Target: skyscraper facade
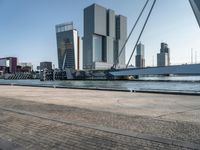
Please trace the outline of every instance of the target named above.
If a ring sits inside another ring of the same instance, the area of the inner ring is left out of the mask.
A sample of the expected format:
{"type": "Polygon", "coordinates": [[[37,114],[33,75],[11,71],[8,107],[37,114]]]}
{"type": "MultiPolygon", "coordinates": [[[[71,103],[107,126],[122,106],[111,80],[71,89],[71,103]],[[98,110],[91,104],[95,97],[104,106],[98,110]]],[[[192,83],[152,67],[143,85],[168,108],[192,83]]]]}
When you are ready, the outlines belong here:
{"type": "Polygon", "coordinates": [[[161,43],[161,46],[160,53],[157,54],[157,66],[169,66],[170,64],[170,49],[168,48],[168,44],[164,43],[161,43]]]}
{"type": "Polygon", "coordinates": [[[196,18],[200,28],[200,0],[189,0],[193,10],[196,18]]]}
{"type": "Polygon", "coordinates": [[[121,49],[127,37],[127,18],[121,15],[115,15],[115,13],[113,10],[107,9],[99,5],[95,4],[92,5],[84,9],[84,26],[83,49],[83,65],[84,69],[106,69],[112,67],[112,65],[116,62],[118,63],[120,67],[124,67],[125,65],[125,48],[119,58],[118,57],[119,52],[121,49]]]}
{"type": "Polygon", "coordinates": [[[144,52],[145,49],[143,44],[141,43],[140,42],[137,46],[137,48],[135,60],[135,64],[137,68],[141,68],[145,67],[145,63],[144,52]]]}
{"type": "Polygon", "coordinates": [[[66,69],[73,69],[77,70],[81,69],[80,63],[81,59],[80,55],[81,51],[80,40],[81,42],[80,36],[79,38],[78,32],[73,26],[73,25],[72,21],[71,23],[65,23],[57,25],[56,26],[56,32],[57,44],[58,62],[58,67],[63,70],[66,69]]]}

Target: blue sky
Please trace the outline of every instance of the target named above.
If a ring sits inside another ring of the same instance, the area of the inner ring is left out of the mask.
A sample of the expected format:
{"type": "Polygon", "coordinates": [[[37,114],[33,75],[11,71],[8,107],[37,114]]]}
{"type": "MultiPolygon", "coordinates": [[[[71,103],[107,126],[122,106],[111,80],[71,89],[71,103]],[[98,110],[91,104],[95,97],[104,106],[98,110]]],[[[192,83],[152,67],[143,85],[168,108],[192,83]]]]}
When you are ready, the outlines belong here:
{"type": "MultiPolygon", "coordinates": [[[[65,22],[73,21],[75,26],[79,32],[80,35],[83,36],[83,9],[93,3],[97,3],[107,8],[113,9],[118,14],[126,15],[128,19],[128,34],[135,21],[138,14],[145,2],[145,0],[72,0],[0,0],[0,57],[13,56],[17,56],[20,62],[32,62],[34,66],[38,65],[40,61],[52,61],[57,67],[57,55],[56,44],[55,25],[65,22]]],[[[196,50],[198,62],[200,62],[200,29],[195,18],[192,10],[189,4],[188,0],[157,0],[156,4],[141,40],[141,42],[145,44],[145,50],[146,66],[156,65],[156,55],[159,51],[161,41],[162,42],[167,42],[171,50],[171,64],[189,63],[191,58],[191,48],[193,48],[194,54],[196,50]],[[153,56],[154,58],[154,64],[153,61],[153,56]]],[[[139,31],[141,28],[142,20],[130,40],[126,48],[126,61],[128,59],[139,31]]],[[[134,64],[134,58],[131,63],[134,64]]]]}

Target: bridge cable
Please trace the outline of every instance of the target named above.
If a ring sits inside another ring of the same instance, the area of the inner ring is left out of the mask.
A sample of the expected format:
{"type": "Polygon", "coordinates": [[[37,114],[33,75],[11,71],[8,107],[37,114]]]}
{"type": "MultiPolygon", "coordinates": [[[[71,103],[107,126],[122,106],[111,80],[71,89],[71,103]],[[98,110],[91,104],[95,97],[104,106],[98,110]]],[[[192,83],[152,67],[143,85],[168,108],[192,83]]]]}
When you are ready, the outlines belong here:
{"type": "Polygon", "coordinates": [[[147,0],[143,8],[142,9],[142,10],[139,15],[134,25],[131,30],[131,31],[128,36],[128,37],[125,42],[121,49],[119,54],[118,55],[116,62],[114,62],[113,68],[116,68],[116,66],[118,62],[117,61],[122,53],[131,35],[135,28],[143,13],[149,1],[150,0],[147,0]]]}
{"type": "Polygon", "coordinates": [[[154,1],[149,12],[145,22],[139,36],[137,40],[137,42],[136,42],[130,57],[128,62],[126,66],[127,69],[132,58],[134,51],[135,53],[136,46],[137,46],[140,39],[142,35],[148,21],[154,7],[156,2],[156,0],[154,0],[154,1]]]}

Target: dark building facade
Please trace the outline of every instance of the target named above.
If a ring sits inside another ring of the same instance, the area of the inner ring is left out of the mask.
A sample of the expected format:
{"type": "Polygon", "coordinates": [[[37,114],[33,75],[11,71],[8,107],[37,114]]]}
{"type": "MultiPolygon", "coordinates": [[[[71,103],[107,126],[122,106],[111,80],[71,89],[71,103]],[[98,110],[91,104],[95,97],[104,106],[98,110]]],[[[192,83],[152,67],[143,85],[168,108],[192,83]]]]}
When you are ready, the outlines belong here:
{"type": "Polygon", "coordinates": [[[92,5],[84,9],[84,26],[83,49],[83,68],[86,69],[105,69],[109,68],[113,65],[116,60],[121,67],[125,66],[125,48],[124,50],[119,58],[120,59],[117,59],[119,52],[124,44],[127,37],[127,18],[121,15],[115,15],[114,11],[110,9],[107,9],[99,5],[95,4],[92,5]]]}
{"type": "Polygon", "coordinates": [[[135,65],[137,68],[141,68],[145,67],[145,63],[144,52],[145,48],[143,44],[141,43],[140,42],[137,46],[137,48],[135,60],[135,65]]]}
{"type": "Polygon", "coordinates": [[[196,18],[200,28],[200,0],[189,0],[193,10],[196,18]]]}
{"type": "Polygon", "coordinates": [[[80,38],[79,38],[77,30],[76,31],[73,27],[73,23],[72,22],[70,23],[65,23],[58,25],[56,25],[56,32],[57,44],[58,62],[58,67],[63,70],[69,68],[67,69],[72,69],[79,70],[80,68],[80,58],[81,60],[80,53],[80,47],[81,49],[80,42],[80,38]]]}

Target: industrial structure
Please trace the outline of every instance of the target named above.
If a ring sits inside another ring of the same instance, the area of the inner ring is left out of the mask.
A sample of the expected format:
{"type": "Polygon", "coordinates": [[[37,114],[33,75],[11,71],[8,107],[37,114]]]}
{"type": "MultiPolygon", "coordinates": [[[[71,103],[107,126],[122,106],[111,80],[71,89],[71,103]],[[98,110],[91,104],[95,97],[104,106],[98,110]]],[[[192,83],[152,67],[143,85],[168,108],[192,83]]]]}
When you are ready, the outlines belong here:
{"type": "Polygon", "coordinates": [[[58,61],[58,65],[59,69],[63,70],[66,69],[70,69],[77,70],[82,69],[81,64],[81,52],[82,47],[80,46],[81,44],[81,40],[76,29],[74,29],[73,24],[72,22],[68,23],[65,23],[57,25],[56,26],[56,33],[57,45],[58,61]]]}
{"type": "Polygon", "coordinates": [[[135,59],[135,64],[136,68],[144,68],[145,66],[145,62],[144,53],[145,49],[144,44],[140,43],[137,45],[137,47],[135,59]]]}
{"type": "Polygon", "coordinates": [[[110,9],[107,9],[99,5],[95,4],[92,5],[84,9],[84,26],[83,49],[83,68],[86,69],[108,69],[112,67],[115,62],[116,61],[119,65],[117,66],[121,68],[125,67],[125,47],[123,51],[123,52],[119,58],[118,59],[118,54],[127,37],[127,18],[121,15],[115,15],[114,11],[110,9]]]}

